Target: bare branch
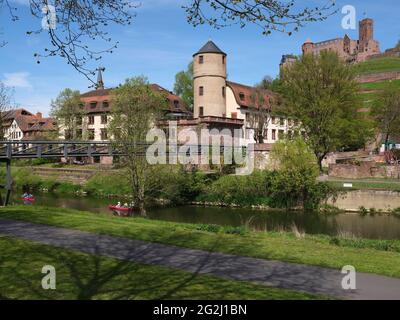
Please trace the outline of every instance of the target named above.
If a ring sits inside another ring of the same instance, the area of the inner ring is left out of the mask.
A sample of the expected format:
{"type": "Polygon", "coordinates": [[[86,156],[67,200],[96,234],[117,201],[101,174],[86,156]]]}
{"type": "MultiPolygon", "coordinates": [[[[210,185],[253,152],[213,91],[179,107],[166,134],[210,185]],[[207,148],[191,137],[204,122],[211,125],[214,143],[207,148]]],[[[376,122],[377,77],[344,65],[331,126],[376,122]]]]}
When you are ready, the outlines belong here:
{"type": "Polygon", "coordinates": [[[298,9],[296,6],[300,1],[292,0],[288,1],[268,0],[191,0],[188,6],[183,6],[187,14],[187,19],[190,24],[197,26],[205,23],[217,29],[235,24],[243,28],[249,24],[256,24],[261,28],[264,35],[268,35],[275,31],[286,33],[290,35],[295,32],[307,22],[322,21],[337,11],[333,9],[335,5],[334,0],[328,0],[323,6],[317,7],[307,7],[298,9]]]}

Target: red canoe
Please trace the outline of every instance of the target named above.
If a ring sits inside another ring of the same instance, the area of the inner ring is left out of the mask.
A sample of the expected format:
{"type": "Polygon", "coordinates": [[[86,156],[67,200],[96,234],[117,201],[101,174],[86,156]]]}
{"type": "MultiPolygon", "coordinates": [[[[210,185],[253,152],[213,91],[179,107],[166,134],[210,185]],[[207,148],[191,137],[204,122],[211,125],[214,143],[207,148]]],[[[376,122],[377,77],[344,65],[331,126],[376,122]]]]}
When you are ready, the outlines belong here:
{"type": "Polygon", "coordinates": [[[119,207],[118,207],[114,205],[109,205],[108,208],[113,211],[128,212],[133,212],[134,210],[133,208],[119,207]]]}
{"type": "Polygon", "coordinates": [[[25,198],[20,198],[24,201],[29,202],[34,202],[37,200],[33,197],[27,197],[25,198]]]}

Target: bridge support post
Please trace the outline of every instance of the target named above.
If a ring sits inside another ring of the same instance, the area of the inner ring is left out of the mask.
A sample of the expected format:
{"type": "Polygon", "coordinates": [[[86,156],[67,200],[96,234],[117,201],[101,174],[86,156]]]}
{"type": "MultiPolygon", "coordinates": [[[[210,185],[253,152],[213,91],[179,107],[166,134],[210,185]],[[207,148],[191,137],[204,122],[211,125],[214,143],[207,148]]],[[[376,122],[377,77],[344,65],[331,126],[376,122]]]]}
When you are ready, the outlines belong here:
{"type": "Polygon", "coordinates": [[[12,187],[12,183],[11,164],[11,159],[7,159],[6,162],[6,183],[5,187],[6,191],[6,195],[4,203],[4,206],[7,206],[9,203],[10,198],[11,194],[12,187]]]}

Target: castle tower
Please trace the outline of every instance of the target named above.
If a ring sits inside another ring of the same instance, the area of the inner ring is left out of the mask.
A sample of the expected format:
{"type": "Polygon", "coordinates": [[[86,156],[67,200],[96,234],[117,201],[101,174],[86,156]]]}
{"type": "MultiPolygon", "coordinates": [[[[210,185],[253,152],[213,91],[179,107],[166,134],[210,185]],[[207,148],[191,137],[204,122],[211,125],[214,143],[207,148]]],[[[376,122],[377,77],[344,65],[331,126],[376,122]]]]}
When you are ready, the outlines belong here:
{"type": "Polygon", "coordinates": [[[371,18],[367,18],[359,22],[359,51],[360,53],[364,52],[368,50],[368,43],[375,38],[373,34],[374,30],[374,22],[371,18]]]}
{"type": "Polygon", "coordinates": [[[194,101],[194,118],[198,118],[200,116],[214,116],[221,117],[225,116],[226,110],[226,80],[227,76],[226,65],[226,53],[222,52],[212,41],[208,41],[198,52],[193,55],[193,79],[194,101]]]}
{"type": "Polygon", "coordinates": [[[303,55],[310,54],[314,53],[313,52],[314,44],[310,39],[307,39],[305,43],[302,45],[302,49],[303,55]]]}

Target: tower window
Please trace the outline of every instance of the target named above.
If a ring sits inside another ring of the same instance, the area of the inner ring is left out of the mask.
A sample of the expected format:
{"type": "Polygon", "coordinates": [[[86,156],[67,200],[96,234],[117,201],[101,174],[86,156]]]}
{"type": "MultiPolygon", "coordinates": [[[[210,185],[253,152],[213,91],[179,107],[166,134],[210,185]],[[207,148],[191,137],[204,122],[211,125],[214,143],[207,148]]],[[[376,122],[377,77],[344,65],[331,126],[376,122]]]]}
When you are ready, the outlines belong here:
{"type": "Polygon", "coordinates": [[[226,94],[226,90],[225,87],[222,87],[222,95],[224,98],[226,94]]]}
{"type": "Polygon", "coordinates": [[[204,95],[204,88],[205,87],[201,86],[199,88],[199,95],[202,96],[204,95]]]}
{"type": "Polygon", "coordinates": [[[205,56],[201,55],[199,57],[199,64],[203,64],[204,62],[204,57],[205,56]]]}
{"type": "Polygon", "coordinates": [[[202,107],[199,107],[199,115],[200,117],[204,116],[204,107],[200,106],[202,107]]]}
{"type": "Polygon", "coordinates": [[[222,56],[222,62],[224,65],[226,61],[226,57],[224,56],[222,56]]]}
{"type": "Polygon", "coordinates": [[[245,94],[242,92],[240,92],[239,95],[240,100],[243,101],[245,100],[245,94]]]}

